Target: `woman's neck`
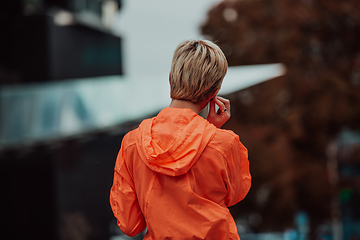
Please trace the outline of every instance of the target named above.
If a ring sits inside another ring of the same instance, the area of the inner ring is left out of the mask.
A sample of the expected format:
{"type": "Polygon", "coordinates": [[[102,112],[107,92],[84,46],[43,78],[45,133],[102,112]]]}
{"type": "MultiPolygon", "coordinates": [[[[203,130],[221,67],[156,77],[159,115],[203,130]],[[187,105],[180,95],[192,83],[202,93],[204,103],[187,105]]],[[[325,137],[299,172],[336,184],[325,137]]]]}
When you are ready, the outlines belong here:
{"type": "Polygon", "coordinates": [[[176,108],[188,108],[195,112],[197,114],[199,114],[200,111],[203,110],[206,105],[206,102],[205,104],[201,102],[200,103],[196,103],[189,101],[185,100],[173,99],[172,100],[169,107],[176,108]]]}

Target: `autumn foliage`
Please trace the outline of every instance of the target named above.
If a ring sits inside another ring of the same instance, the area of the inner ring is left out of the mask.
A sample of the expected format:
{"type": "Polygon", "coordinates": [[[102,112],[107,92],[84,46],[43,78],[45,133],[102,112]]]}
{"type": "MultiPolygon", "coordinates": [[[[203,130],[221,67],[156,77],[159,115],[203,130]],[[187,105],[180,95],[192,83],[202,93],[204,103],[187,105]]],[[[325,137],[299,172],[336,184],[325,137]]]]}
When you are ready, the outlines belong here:
{"type": "Polygon", "coordinates": [[[330,220],[334,214],[332,199],[336,198],[338,192],[337,186],[331,185],[329,181],[327,149],[339,132],[345,128],[359,130],[360,126],[360,2],[356,0],[238,0],[224,0],[211,8],[206,19],[201,27],[202,34],[219,45],[225,53],[230,66],[240,65],[274,63],[283,63],[287,69],[287,75],[230,95],[232,106],[232,117],[227,126],[237,132],[249,150],[249,156],[253,178],[253,186],[246,200],[232,210],[235,215],[259,214],[261,219],[253,224],[252,228],[259,231],[272,230],[282,230],[294,226],[294,214],[299,211],[305,211],[310,215],[312,232],[319,223],[330,220]]]}

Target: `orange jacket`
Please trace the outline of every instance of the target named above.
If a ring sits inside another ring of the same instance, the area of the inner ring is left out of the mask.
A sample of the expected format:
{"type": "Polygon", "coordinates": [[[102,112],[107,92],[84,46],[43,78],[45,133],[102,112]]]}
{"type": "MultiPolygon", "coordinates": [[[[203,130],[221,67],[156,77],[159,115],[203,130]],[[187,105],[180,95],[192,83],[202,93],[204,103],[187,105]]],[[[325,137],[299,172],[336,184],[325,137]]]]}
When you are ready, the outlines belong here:
{"type": "Polygon", "coordinates": [[[227,207],[235,204],[244,198],[250,189],[251,181],[247,156],[247,150],[240,142],[238,136],[231,131],[219,129],[189,109],[165,108],[156,117],[143,121],[138,128],[130,132],[123,138],[122,145],[115,164],[113,185],[110,194],[110,203],[114,214],[122,231],[129,236],[134,236],[147,228],[147,232],[144,239],[239,239],[235,223],[227,207]]]}

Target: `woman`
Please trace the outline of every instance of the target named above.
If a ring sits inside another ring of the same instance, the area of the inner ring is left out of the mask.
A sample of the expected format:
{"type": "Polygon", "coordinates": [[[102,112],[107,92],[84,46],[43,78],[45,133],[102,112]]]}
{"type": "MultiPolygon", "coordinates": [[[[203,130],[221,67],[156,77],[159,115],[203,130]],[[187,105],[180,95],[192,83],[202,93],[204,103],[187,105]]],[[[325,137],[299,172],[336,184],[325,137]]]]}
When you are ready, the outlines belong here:
{"type": "Polygon", "coordinates": [[[146,239],[239,239],[235,223],[227,207],[235,204],[242,200],[250,189],[251,181],[247,156],[247,150],[241,143],[238,136],[231,131],[219,129],[230,117],[230,102],[223,98],[216,96],[221,86],[224,77],[227,71],[227,61],[219,47],[209,41],[185,41],[178,46],[173,57],[169,79],[172,99],[170,106],[164,109],[155,117],[143,121],[138,128],[128,133],[123,139],[116,163],[113,184],[110,195],[110,203],[114,214],[122,231],[129,236],[134,236],[147,228],[146,239]],[[209,104],[209,112],[206,120],[197,114],[209,104]]]}

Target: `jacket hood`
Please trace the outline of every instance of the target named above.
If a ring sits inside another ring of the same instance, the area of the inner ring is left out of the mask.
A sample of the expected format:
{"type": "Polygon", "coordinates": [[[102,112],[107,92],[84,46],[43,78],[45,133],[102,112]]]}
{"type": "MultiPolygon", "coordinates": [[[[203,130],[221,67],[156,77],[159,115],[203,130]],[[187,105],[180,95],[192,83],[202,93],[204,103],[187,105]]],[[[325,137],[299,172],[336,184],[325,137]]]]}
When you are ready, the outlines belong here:
{"type": "Polygon", "coordinates": [[[154,171],[167,175],[174,176],[178,176],[187,172],[196,162],[209,142],[213,137],[216,131],[216,127],[190,109],[171,108],[169,107],[164,109],[155,117],[151,119],[144,120],[140,125],[136,135],[136,145],[141,158],[148,167],[154,171]]]}

